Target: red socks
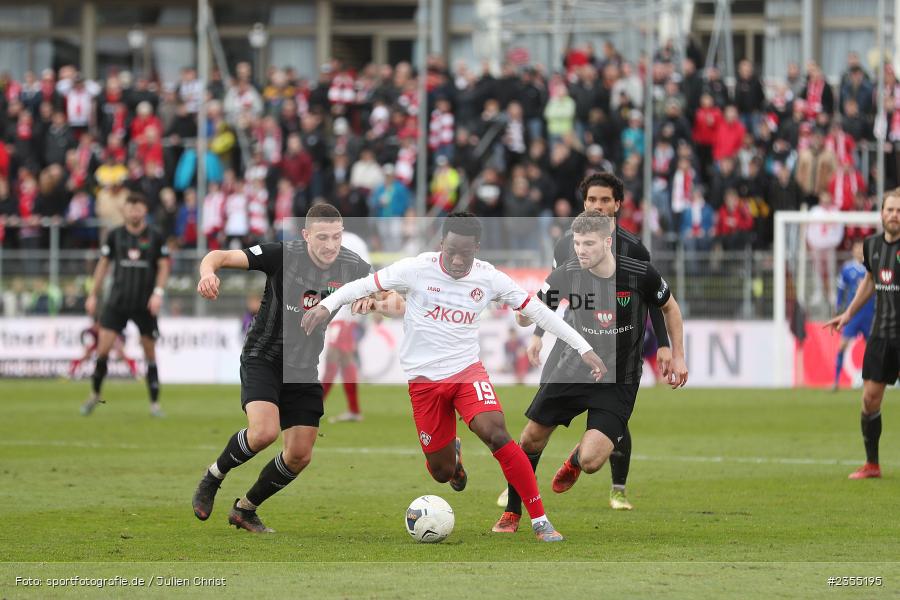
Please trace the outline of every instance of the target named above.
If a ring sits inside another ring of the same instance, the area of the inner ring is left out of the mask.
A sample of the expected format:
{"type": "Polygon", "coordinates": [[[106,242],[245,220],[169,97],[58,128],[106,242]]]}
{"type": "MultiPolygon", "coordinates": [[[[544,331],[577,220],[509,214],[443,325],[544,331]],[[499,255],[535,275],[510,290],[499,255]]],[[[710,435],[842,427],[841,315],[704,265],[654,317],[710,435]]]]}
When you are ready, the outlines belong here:
{"type": "Polygon", "coordinates": [[[359,414],[358,388],[357,383],[358,373],[356,364],[351,363],[344,366],[341,373],[344,388],[347,399],[349,413],[359,414]]]}
{"type": "Polygon", "coordinates": [[[532,519],[543,517],[545,513],[534,472],[527,456],[518,444],[512,440],[494,453],[493,455],[500,465],[505,477],[522,499],[526,509],[532,519]]]}

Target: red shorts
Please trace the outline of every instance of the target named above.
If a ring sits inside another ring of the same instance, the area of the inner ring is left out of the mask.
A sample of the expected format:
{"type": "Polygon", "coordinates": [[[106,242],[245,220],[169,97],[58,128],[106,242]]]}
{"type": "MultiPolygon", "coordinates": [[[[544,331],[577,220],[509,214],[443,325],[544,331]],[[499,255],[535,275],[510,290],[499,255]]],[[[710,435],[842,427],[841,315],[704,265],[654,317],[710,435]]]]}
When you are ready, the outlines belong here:
{"type": "Polygon", "coordinates": [[[430,453],[438,451],[456,439],[456,411],[467,425],[479,413],[494,411],[503,411],[483,364],[479,361],[471,365],[459,373],[442,380],[434,381],[421,377],[409,381],[409,392],[415,422],[423,452],[430,453]]]}
{"type": "Polygon", "coordinates": [[[355,351],[356,347],[356,334],[357,324],[351,321],[335,320],[330,323],[326,331],[328,332],[328,342],[329,346],[346,353],[351,353],[355,351]]]}

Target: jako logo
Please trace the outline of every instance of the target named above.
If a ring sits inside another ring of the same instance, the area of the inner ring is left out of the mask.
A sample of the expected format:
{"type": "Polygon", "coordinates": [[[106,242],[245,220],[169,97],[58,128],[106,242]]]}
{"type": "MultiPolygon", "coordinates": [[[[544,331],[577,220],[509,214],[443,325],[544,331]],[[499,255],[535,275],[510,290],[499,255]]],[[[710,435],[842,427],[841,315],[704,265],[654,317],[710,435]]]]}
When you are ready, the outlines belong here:
{"type": "Polygon", "coordinates": [[[598,311],[594,314],[602,327],[608,327],[615,319],[615,314],[611,311],[598,311]]]}
{"type": "Polygon", "coordinates": [[[439,321],[466,324],[473,324],[476,313],[457,309],[453,310],[447,308],[443,308],[439,306],[435,306],[433,310],[426,312],[425,316],[433,319],[439,321]]]}
{"type": "Polygon", "coordinates": [[[883,284],[887,284],[891,283],[893,279],[893,274],[894,274],[892,269],[880,269],[880,278],[883,284]]]}

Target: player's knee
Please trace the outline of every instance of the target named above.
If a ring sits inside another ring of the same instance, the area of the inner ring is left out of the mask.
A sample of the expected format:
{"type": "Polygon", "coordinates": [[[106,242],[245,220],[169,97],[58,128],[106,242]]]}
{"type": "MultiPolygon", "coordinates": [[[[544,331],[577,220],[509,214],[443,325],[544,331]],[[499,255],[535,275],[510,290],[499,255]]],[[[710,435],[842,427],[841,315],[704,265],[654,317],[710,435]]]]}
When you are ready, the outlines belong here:
{"type": "Polygon", "coordinates": [[[548,441],[544,435],[528,426],[526,426],[520,437],[519,443],[525,453],[532,454],[543,451],[548,441]]]}
{"type": "Polygon", "coordinates": [[[882,400],[882,396],[873,394],[864,394],[863,399],[863,411],[867,414],[873,414],[881,409],[882,400]]]}
{"type": "Polygon", "coordinates": [[[287,448],[282,455],[284,460],[289,469],[295,473],[298,473],[307,467],[310,463],[312,459],[312,449],[293,449],[287,448]]]}
{"type": "Polygon", "coordinates": [[[512,440],[508,432],[502,428],[495,428],[488,433],[487,440],[485,440],[492,452],[496,452],[512,440]]]}
{"type": "Polygon", "coordinates": [[[254,452],[259,452],[273,443],[277,440],[279,433],[278,427],[264,426],[249,427],[247,434],[249,444],[254,452]]]}

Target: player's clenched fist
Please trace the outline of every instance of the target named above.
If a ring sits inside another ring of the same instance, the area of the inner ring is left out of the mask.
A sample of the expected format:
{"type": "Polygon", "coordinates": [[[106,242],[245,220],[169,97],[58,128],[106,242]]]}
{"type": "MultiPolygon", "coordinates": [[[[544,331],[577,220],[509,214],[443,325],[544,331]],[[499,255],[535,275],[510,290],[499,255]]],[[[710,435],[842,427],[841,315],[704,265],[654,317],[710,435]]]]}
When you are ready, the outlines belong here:
{"type": "Polygon", "coordinates": [[[591,369],[591,373],[595,380],[598,381],[606,374],[607,369],[601,358],[592,350],[582,354],[582,359],[591,369]]]}
{"type": "Polygon", "coordinates": [[[307,311],[303,317],[301,322],[301,326],[308,336],[329,318],[331,312],[324,306],[318,305],[307,311]]]}
{"type": "Polygon", "coordinates": [[[202,277],[198,283],[197,290],[202,297],[213,300],[218,299],[220,279],[213,273],[211,273],[202,277]]]}

